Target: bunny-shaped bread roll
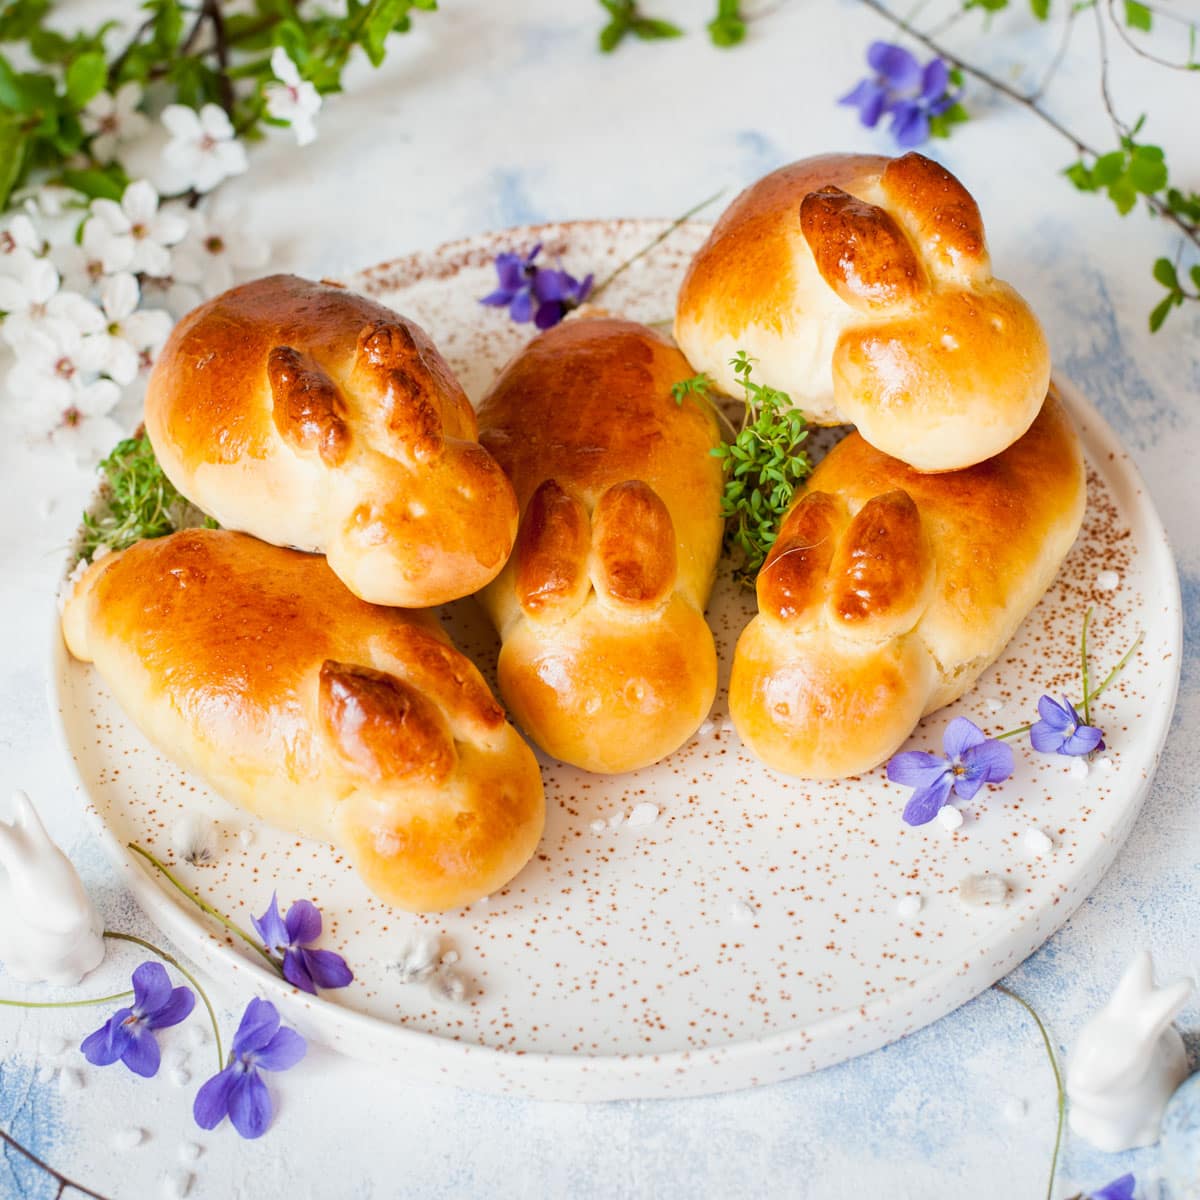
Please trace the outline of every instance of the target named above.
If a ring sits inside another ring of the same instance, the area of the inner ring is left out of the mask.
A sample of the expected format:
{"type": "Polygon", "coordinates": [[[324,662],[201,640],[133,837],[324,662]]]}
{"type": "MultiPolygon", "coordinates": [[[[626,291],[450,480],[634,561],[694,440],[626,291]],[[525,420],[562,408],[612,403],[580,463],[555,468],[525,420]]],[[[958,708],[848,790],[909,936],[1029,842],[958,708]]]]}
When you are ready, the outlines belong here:
{"type": "Polygon", "coordinates": [[[219,793],[278,826],[338,844],[378,896],[413,912],[465,905],[507,883],[532,856],[543,828],[544,800],[536,758],[510,725],[475,667],[449,643],[432,614],[371,606],[346,591],[321,558],[271,546],[239,533],[193,529],[136,545],[98,560],[87,570],[66,603],[62,629],[71,654],[94,663],[123,707],[164,754],[208,780],[219,793]]]}
{"type": "Polygon", "coordinates": [[[1175,1090],[1188,1074],[1187,1054],[1182,1037],[1170,1023],[1194,993],[1194,981],[1185,978],[1163,988],[1155,987],[1151,955],[1142,950],[1128,966],[1109,1002],[1086,1024],[1068,1060],[1067,1079],[1071,1130],[1104,1153],[1116,1153],[1157,1142],[1164,1109],[1175,1090]]]}
{"type": "Polygon", "coordinates": [[[479,407],[481,438],[513,482],[523,515],[512,561],[481,597],[504,642],[499,661],[500,691],[519,723],[550,755],[595,772],[622,772],[657,761],[691,737],[711,706],[716,686],[716,648],[702,613],[713,581],[721,540],[722,465],[709,452],[720,443],[715,417],[705,401],[672,399],[672,385],[694,373],[678,351],[651,330],[626,320],[580,317],[541,334],[511,361],[479,407]]]}
{"type": "Polygon", "coordinates": [[[690,361],[732,395],[741,394],[728,361],[740,349],[752,356],[758,382],[784,391],[817,424],[854,423],[868,443],[924,472],[959,469],[992,457],[1024,434],[1041,407],[1051,373],[1048,347],[1036,318],[1015,290],[993,277],[978,206],[960,182],[940,165],[914,152],[897,159],[860,155],[831,155],[808,159],[776,171],[744,191],[723,215],[691,264],[679,295],[674,335],[690,361]]]}
{"type": "Polygon", "coordinates": [[[743,631],[735,651],[730,687],[730,714],[746,746],[771,767],[806,778],[838,778],[870,770],[898,749],[921,717],[960,697],[996,658],[1055,576],[1081,525],[1086,496],[1085,473],[1077,435],[1053,390],[1030,430],[1003,454],[960,472],[926,475],[873,448],[856,433],[842,440],[814,470],[806,491],[792,503],[757,580],[758,614],[743,631]]]}
{"type": "Polygon", "coordinates": [[[24,982],[46,982],[59,986],[74,986],[104,959],[103,925],[72,863],[50,838],[28,796],[18,791],[14,797],[14,815],[11,823],[0,821],[0,960],[9,976],[24,982]]]}
{"type": "Polygon", "coordinates": [[[496,464],[478,443],[475,417],[467,397],[425,332],[394,311],[335,286],[275,275],[232,289],[195,309],[177,324],[155,366],[145,400],[145,424],[158,460],[178,491],[224,526],[279,545],[324,552],[333,571],[357,595],[373,603],[412,607],[431,606],[472,593],[496,576],[510,553],[518,516],[512,491],[496,464]]]}

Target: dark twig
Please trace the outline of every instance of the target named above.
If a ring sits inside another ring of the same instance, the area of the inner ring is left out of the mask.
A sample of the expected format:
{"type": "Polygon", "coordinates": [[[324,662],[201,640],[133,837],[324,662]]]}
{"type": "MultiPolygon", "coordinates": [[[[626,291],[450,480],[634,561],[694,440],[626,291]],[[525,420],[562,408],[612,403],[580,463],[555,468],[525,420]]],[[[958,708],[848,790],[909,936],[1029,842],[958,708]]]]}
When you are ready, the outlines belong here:
{"type": "Polygon", "coordinates": [[[228,73],[229,63],[229,53],[223,16],[221,12],[219,0],[205,0],[204,10],[207,14],[213,30],[216,56],[219,68],[218,79],[221,106],[232,121],[234,114],[234,89],[228,73]]]}
{"type": "Polygon", "coordinates": [[[132,51],[142,40],[146,33],[154,27],[156,17],[150,16],[139,26],[130,40],[120,52],[109,67],[108,76],[108,81],[110,88],[118,81],[120,72],[132,51]]]}
{"type": "Polygon", "coordinates": [[[48,1164],[2,1129],[0,1129],[0,1140],[12,1148],[58,1182],[59,1186],[55,1197],[61,1197],[66,1189],[70,1188],[94,1200],[109,1200],[105,1196],[88,1188],[64,1175],[48,1164]]]}
{"type": "MultiPolygon", "coordinates": [[[[1121,40],[1138,56],[1155,64],[1169,69],[1188,72],[1196,68],[1191,61],[1184,63],[1162,58],[1138,45],[1115,13],[1115,0],[1109,0],[1108,6],[1110,18],[1121,40]]],[[[1195,29],[1194,25],[1189,22],[1189,28],[1195,29]]],[[[1184,19],[1175,17],[1180,20],[1184,19]]]]}
{"type": "Polygon", "coordinates": [[[1082,9],[1073,3],[1068,12],[1059,46],[1045,73],[1035,91],[1030,94],[1030,99],[1036,101],[1043,97],[1053,79],[1057,74],[1065,57],[1070,42],[1076,19],[1082,9]]]}

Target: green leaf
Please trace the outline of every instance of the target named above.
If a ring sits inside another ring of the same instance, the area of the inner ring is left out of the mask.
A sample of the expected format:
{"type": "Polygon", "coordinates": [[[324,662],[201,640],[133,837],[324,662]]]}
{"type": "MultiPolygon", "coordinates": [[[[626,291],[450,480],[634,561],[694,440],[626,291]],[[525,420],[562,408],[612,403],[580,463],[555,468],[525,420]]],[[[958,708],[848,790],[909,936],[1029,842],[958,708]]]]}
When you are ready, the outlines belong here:
{"type": "Polygon", "coordinates": [[[1172,290],[1179,290],[1179,284],[1176,269],[1169,259],[1162,257],[1154,262],[1153,277],[1163,286],[1172,290]]]}
{"type": "Polygon", "coordinates": [[[1149,316],[1149,328],[1152,333],[1160,329],[1176,300],[1176,295],[1168,294],[1151,312],[1149,316]]]}
{"type": "Polygon", "coordinates": [[[1108,186],[1108,193],[1121,215],[1126,215],[1135,206],[1137,199],[1137,191],[1127,176],[1123,176],[1108,186]]]}
{"type": "Polygon", "coordinates": [[[600,50],[604,53],[611,53],[617,46],[628,31],[628,25],[617,19],[613,19],[600,32],[598,41],[600,50]]]}
{"type": "Polygon", "coordinates": [[[1189,274],[1194,286],[1200,291],[1200,264],[1191,266],[1189,274]]]}
{"type": "Polygon", "coordinates": [[[29,136],[18,122],[11,120],[0,122],[0,212],[7,207],[9,196],[21,178],[25,165],[29,136]]]}
{"type": "Polygon", "coordinates": [[[931,117],[929,121],[930,135],[934,137],[945,138],[950,136],[954,127],[969,120],[969,113],[960,103],[956,102],[943,113],[931,117]]]}
{"type": "Polygon", "coordinates": [[[62,172],[63,183],[91,198],[103,198],[119,201],[128,183],[128,179],[120,165],[114,163],[110,167],[102,169],[75,170],[67,169],[62,172]]]}
{"type": "MultiPolygon", "coordinates": [[[[153,6],[145,6],[155,8],[154,39],[161,50],[172,50],[180,43],[183,33],[184,14],[178,0],[154,0],[153,6]]],[[[228,29],[225,34],[228,38],[228,29]]]]}
{"type": "Polygon", "coordinates": [[[1121,151],[1115,151],[1098,157],[1092,169],[1091,178],[1094,186],[1099,187],[1107,186],[1113,183],[1124,174],[1126,163],[1125,154],[1121,151]]]}
{"type": "Polygon", "coordinates": [[[1033,14],[1038,21],[1045,21],[1048,19],[1050,8],[1050,0],[1030,0],[1030,7],[1033,14]]]}
{"type": "Polygon", "coordinates": [[[1063,173],[1078,190],[1085,191],[1095,191],[1096,185],[1092,173],[1083,162],[1076,162],[1065,169],[1063,173]]]}
{"type": "Polygon", "coordinates": [[[1125,22],[1128,28],[1149,32],[1152,27],[1152,14],[1150,9],[1136,0],[1125,0],[1125,22]]]}
{"type": "Polygon", "coordinates": [[[636,36],[643,40],[657,40],[674,38],[682,36],[683,30],[679,27],[667,21],[653,18],[637,17],[631,23],[631,27],[636,36]]]}
{"type": "Polygon", "coordinates": [[[107,65],[105,55],[100,52],[90,52],[82,55],[74,60],[67,69],[65,80],[67,98],[75,108],[82,108],[101,91],[104,85],[107,73],[107,65]]]}
{"type": "Polygon", "coordinates": [[[1168,171],[1164,161],[1135,155],[1130,165],[1128,176],[1133,188],[1146,195],[1155,193],[1167,185],[1168,171]]]}
{"type": "Polygon", "coordinates": [[[379,67],[384,60],[386,38],[409,7],[409,0],[372,0],[362,21],[360,42],[373,66],[379,67]]]}

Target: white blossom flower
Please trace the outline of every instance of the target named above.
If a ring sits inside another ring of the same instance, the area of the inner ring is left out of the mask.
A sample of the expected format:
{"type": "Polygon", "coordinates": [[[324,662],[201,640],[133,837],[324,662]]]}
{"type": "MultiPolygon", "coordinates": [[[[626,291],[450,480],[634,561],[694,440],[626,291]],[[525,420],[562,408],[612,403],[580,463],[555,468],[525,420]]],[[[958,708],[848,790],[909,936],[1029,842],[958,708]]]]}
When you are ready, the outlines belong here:
{"type": "Polygon", "coordinates": [[[163,109],[162,119],[171,137],[164,151],[164,161],[182,175],[187,185],[203,193],[211,190],[226,178],[242,173],[248,168],[245,147],[235,138],[235,132],[227,114],[218,105],[209,103],[203,106],[198,112],[184,105],[172,104],[163,109]]]}
{"type": "Polygon", "coordinates": [[[297,66],[282,46],[276,46],[270,60],[273,73],[280,82],[267,85],[264,90],[267,113],[273,118],[288,121],[296,137],[297,145],[304,146],[315,140],[317,134],[313,118],[321,107],[322,100],[314,85],[301,79],[297,66]]]}
{"type": "Polygon", "coordinates": [[[0,272],[9,275],[25,275],[34,258],[42,255],[44,248],[43,242],[29,216],[19,212],[0,232],[0,272]]]}
{"type": "Polygon", "coordinates": [[[150,120],[137,109],[142,97],[142,88],[132,80],[120,86],[115,94],[105,91],[99,92],[81,111],[80,120],[85,132],[94,136],[90,147],[92,155],[102,164],[114,160],[119,145],[138,139],[150,129],[150,120]]]}
{"type": "Polygon", "coordinates": [[[74,292],[60,290],[60,278],[52,262],[45,258],[35,258],[29,262],[24,273],[17,277],[0,276],[0,311],[5,312],[2,333],[9,344],[19,349],[27,339],[40,332],[52,337],[60,327],[68,327],[77,334],[96,332],[103,326],[101,312],[83,296],[74,292]]]}
{"type": "Polygon", "coordinates": [[[50,333],[40,330],[32,332],[22,346],[16,363],[10,371],[6,383],[23,416],[22,424],[32,437],[44,440],[84,462],[94,462],[120,438],[120,428],[108,417],[120,398],[119,387],[111,380],[94,377],[97,364],[94,350],[76,328],[64,323],[50,333]]]}
{"type": "Polygon", "coordinates": [[[166,339],[172,324],[170,316],[162,310],[138,310],[139,290],[137,280],[130,273],[119,273],[105,280],[101,288],[101,302],[106,324],[103,330],[92,335],[89,341],[96,343],[95,357],[100,369],[119,384],[126,385],[133,381],[141,368],[150,366],[166,339]]]}
{"type": "Polygon", "coordinates": [[[193,284],[180,280],[173,274],[159,276],[142,276],[142,296],[145,301],[162,307],[177,320],[199,305],[203,298],[198,288],[193,284]]]}
{"type": "Polygon", "coordinates": [[[128,267],[133,257],[134,242],[132,237],[114,234],[107,223],[99,217],[91,217],[84,223],[81,241],[77,244],[73,239],[57,243],[51,249],[51,257],[60,272],[64,286],[77,291],[87,293],[98,287],[105,277],[128,267]]]}
{"type": "Polygon", "coordinates": [[[140,180],[127,185],[120,203],[105,199],[96,199],[92,206],[93,218],[102,221],[109,235],[108,250],[109,262],[121,264],[107,269],[123,269],[155,275],[166,275],[170,269],[170,248],[186,234],[187,223],[184,217],[176,213],[160,211],[158,193],[148,181],[140,180]]]}
{"type": "Polygon", "coordinates": [[[190,233],[173,254],[173,273],[179,280],[199,285],[203,295],[210,296],[225,291],[233,284],[236,272],[257,270],[266,264],[269,250],[265,242],[237,229],[232,215],[217,213],[210,215],[194,210],[189,215],[190,233]]]}

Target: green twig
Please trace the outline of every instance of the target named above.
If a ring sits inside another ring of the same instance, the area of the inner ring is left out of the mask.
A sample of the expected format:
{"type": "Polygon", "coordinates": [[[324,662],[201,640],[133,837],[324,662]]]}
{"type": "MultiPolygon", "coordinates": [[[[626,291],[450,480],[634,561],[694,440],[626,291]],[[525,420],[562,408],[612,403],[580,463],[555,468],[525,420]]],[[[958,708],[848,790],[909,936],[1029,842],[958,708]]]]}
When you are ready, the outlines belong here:
{"type": "Polygon", "coordinates": [[[1056,1089],[1057,1116],[1055,1140],[1046,1192],[1047,1200],[1053,1200],[1053,1192],[1063,1133],[1066,1103],[1062,1076],[1047,1029],[1036,1010],[1024,999],[1001,982],[993,984],[995,990],[1015,1001],[1028,1012],[1033,1019],[1041,1035],[1052,1070],[1056,1089]]]}
{"type": "Polygon", "coordinates": [[[73,1008],[94,1006],[131,998],[134,994],[132,990],[127,990],[116,994],[88,999],[71,1001],[46,1001],[40,1002],[0,999],[0,1006],[35,1009],[64,1008],[73,1008]]]}
{"type": "Polygon", "coordinates": [[[1085,614],[1082,624],[1080,647],[1081,659],[1081,669],[1083,700],[1083,710],[1084,724],[1091,726],[1089,684],[1089,670],[1087,644],[1087,636],[1089,623],[1094,610],[1094,606],[1089,606],[1085,614]]]}
{"type": "Polygon", "coordinates": [[[174,956],[143,939],[131,934],[105,930],[103,936],[109,939],[118,940],[135,944],[151,952],[173,967],[186,978],[200,996],[208,1012],[215,1037],[218,1060],[218,1071],[224,1069],[225,1064],[220,1031],[215,1012],[205,990],[192,973],[187,970],[174,956]]]}
{"type": "Polygon", "coordinates": [[[631,257],[622,263],[600,283],[594,287],[590,295],[592,300],[606,289],[629,267],[654,249],[665,240],[686,221],[721,197],[725,189],[722,189],[706,199],[695,205],[671,223],[664,231],[631,257]]]}
{"type": "Polygon", "coordinates": [[[262,944],[238,924],[227,917],[176,877],[170,869],[153,854],[138,844],[130,841],[128,848],[142,857],[162,873],[171,884],[205,913],[215,919],[230,932],[236,935],[266,960],[273,970],[279,971],[279,965],[262,944]]]}

